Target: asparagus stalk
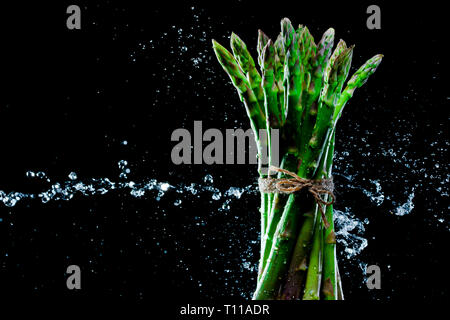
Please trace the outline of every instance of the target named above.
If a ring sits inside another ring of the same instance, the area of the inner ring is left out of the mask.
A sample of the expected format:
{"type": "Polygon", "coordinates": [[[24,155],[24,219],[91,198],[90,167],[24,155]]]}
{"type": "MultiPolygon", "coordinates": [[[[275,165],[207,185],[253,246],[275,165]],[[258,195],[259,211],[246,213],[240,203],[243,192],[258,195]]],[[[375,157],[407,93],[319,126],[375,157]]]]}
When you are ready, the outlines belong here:
{"type": "MultiPolygon", "coordinates": [[[[262,251],[263,261],[262,266],[265,267],[266,263],[269,259],[270,253],[272,249],[273,241],[274,236],[275,238],[276,231],[284,210],[287,197],[286,195],[278,194],[278,193],[274,195],[274,202],[271,208],[271,211],[269,215],[268,223],[264,239],[262,246],[262,251]]],[[[295,169],[297,165],[296,159],[290,154],[286,154],[283,158],[281,165],[281,168],[291,171],[295,169]]],[[[277,178],[281,178],[283,174],[279,172],[277,178]]]]}
{"type": "Polygon", "coordinates": [[[286,52],[283,84],[284,90],[284,100],[286,123],[285,129],[286,131],[285,138],[286,136],[289,151],[298,154],[298,147],[297,142],[300,135],[300,125],[299,127],[302,111],[302,106],[300,102],[300,96],[301,92],[302,80],[300,53],[298,42],[298,37],[290,21],[286,18],[281,21],[283,43],[285,52],[286,52]]]}
{"type": "Polygon", "coordinates": [[[264,96],[263,91],[261,85],[261,76],[257,70],[254,61],[249,52],[247,48],[245,43],[234,33],[232,33],[230,39],[230,44],[234,56],[239,65],[246,76],[253,92],[254,92],[260,106],[264,106],[264,96]]]}
{"type": "MultiPolygon", "coordinates": [[[[262,82],[262,86],[264,97],[265,113],[268,136],[269,164],[272,162],[270,151],[271,151],[271,134],[270,129],[273,128],[278,129],[280,126],[282,121],[281,114],[278,103],[278,88],[276,84],[275,73],[275,48],[271,40],[269,39],[262,51],[261,63],[262,63],[261,69],[263,74],[262,82]]],[[[268,194],[268,201],[267,212],[270,213],[272,209],[273,194],[268,194]]],[[[264,245],[261,248],[263,249],[264,245]]]]}
{"type": "MultiPolygon", "coordinates": [[[[329,252],[330,248],[326,246],[328,242],[328,238],[324,241],[322,233],[329,235],[334,233],[332,210],[332,206],[328,205],[326,211],[328,214],[326,217],[329,225],[326,230],[322,223],[322,220],[319,216],[317,209],[316,212],[316,216],[314,233],[313,244],[308,270],[303,299],[306,300],[316,300],[320,299],[320,291],[322,279],[322,271],[326,266],[325,277],[324,287],[328,289],[328,284],[327,277],[330,277],[329,265],[323,263],[324,258],[329,259],[329,255],[327,256],[323,253],[326,249],[329,252]]],[[[327,177],[331,177],[331,173],[334,151],[334,131],[330,138],[326,143],[326,148],[325,157],[322,159],[320,167],[324,170],[317,173],[318,177],[323,177],[324,174],[327,177]]],[[[333,269],[335,256],[333,254],[333,269]]],[[[318,208],[320,204],[316,206],[318,208]]]]}
{"type": "Polygon", "coordinates": [[[383,56],[382,54],[377,54],[361,66],[347,83],[347,85],[342,94],[341,94],[333,115],[333,120],[335,124],[340,117],[343,109],[345,105],[352,96],[356,88],[360,88],[376,70],[382,60],[383,56]]]}
{"type": "Polygon", "coordinates": [[[324,34],[321,40],[317,46],[317,51],[311,59],[311,80],[307,90],[304,90],[304,98],[302,98],[306,107],[302,117],[301,135],[299,143],[302,151],[306,149],[306,144],[311,135],[312,128],[314,127],[315,120],[317,115],[318,103],[317,99],[321,91],[324,75],[324,71],[330,57],[334,39],[334,29],[330,28],[324,34]]]}
{"type": "Polygon", "coordinates": [[[278,98],[279,108],[281,112],[282,126],[286,120],[286,107],[284,101],[284,92],[283,81],[284,77],[285,59],[285,51],[284,47],[282,34],[280,33],[274,43],[274,46],[276,51],[274,63],[275,67],[275,77],[276,83],[278,90],[278,95],[277,93],[278,98]]]}
{"type": "Polygon", "coordinates": [[[264,96],[265,111],[267,120],[267,124],[268,128],[279,128],[282,123],[281,112],[279,107],[278,98],[278,88],[276,84],[275,73],[275,48],[271,40],[269,40],[264,48],[263,47],[262,58],[263,64],[261,68],[263,73],[262,84],[264,96]]]}
{"type": "Polygon", "coordinates": [[[258,38],[257,47],[258,59],[258,63],[262,69],[263,66],[263,50],[266,45],[270,39],[269,38],[263,31],[259,30],[258,31],[258,38]]]}
{"type": "MultiPolygon", "coordinates": [[[[323,270],[323,275],[324,281],[322,291],[325,300],[337,300],[337,287],[336,264],[336,242],[334,229],[333,212],[333,206],[332,204],[326,207],[326,218],[329,223],[329,227],[323,230],[323,270]]],[[[331,177],[333,155],[334,151],[335,137],[333,132],[328,152],[327,161],[327,178],[331,177]]]]}
{"type": "Polygon", "coordinates": [[[310,244],[313,234],[315,215],[317,211],[317,204],[313,212],[307,212],[304,216],[303,224],[294,249],[288,273],[286,283],[284,286],[280,299],[283,300],[298,300],[301,296],[301,291],[304,284],[305,273],[308,267],[308,260],[310,249],[310,244]]]}
{"type": "Polygon", "coordinates": [[[318,211],[317,209],[315,213],[314,232],[313,241],[309,263],[306,282],[304,291],[303,300],[320,300],[320,293],[322,274],[322,237],[321,233],[322,229],[322,222],[318,211]]]}
{"type": "Polygon", "coordinates": [[[259,268],[258,275],[262,273],[264,257],[263,256],[264,248],[264,244],[263,237],[264,239],[266,233],[267,219],[267,201],[268,199],[267,194],[261,193],[260,218],[261,216],[261,228],[260,232],[261,242],[261,255],[259,264],[259,268]]]}
{"type": "Polygon", "coordinates": [[[261,300],[274,299],[278,293],[279,285],[289,265],[289,257],[291,256],[293,245],[295,244],[297,228],[298,228],[298,215],[292,213],[299,211],[299,197],[293,194],[291,194],[288,199],[281,218],[277,226],[269,257],[266,262],[263,272],[257,284],[257,286],[252,299],[261,300]]]}
{"type": "MultiPolygon", "coordinates": [[[[213,48],[218,59],[223,68],[230,78],[246,108],[246,109],[258,148],[259,159],[261,155],[261,144],[259,140],[259,129],[266,129],[266,121],[264,112],[261,109],[258,99],[253,90],[253,88],[257,89],[261,81],[260,76],[254,68],[254,63],[244,44],[238,37],[233,34],[231,41],[234,51],[240,62],[239,64],[230,52],[214,40],[212,40],[213,48]],[[248,74],[248,78],[244,75],[244,71],[248,74]],[[253,86],[249,83],[252,82],[253,86]]],[[[261,194],[261,238],[264,237],[267,221],[267,214],[268,194],[261,194]]],[[[260,269],[263,267],[260,262],[260,269]]]]}
{"type": "Polygon", "coordinates": [[[244,103],[256,140],[259,136],[259,129],[264,129],[266,126],[264,113],[252,88],[243,71],[238,64],[231,53],[226,49],[214,40],[212,40],[214,50],[219,62],[225,71],[229,76],[233,84],[237,90],[242,102],[244,103]]]}
{"type": "MultiPolygon", "coordinates": [[[[287,300],[294,300],[300,298],[300,290],[304,284],[304,279],[308,264],[307,259],[309,257],[310,243],[313,233],[315,216],[316,216],[318,208],[316,203],[314,212],[305,214],[305,219],[296,244],[292,258],[285,286],[284,287],[282,295],[282,299],[287,300]]],[[[334,133],[331,140],[327,141],[326,146],[327,149],[326,154],[326,163],[324,158],[322,159],[320,167],[324,170],[317,172],[316,178],[320,179],[324,177],[331,177],[331,169],[334,150],[334,133]]],[[[332,219],[332,213],[330,214],[330,210],[328,205],[327,210],[328,215],[326,217],[329,222],[331,221],[330,226],[333,226],[332,219]]],[[[330,228],[325,230],[331,230],[330,228]]]]}
{"type": "MultiPolygon", "coordinates": [[[[267,261],[262,274],[258,282],[257,288],[254,295],[254,299],[272,299],[275,293],[281,280],[279,274],[283,274],[287,263],[286,257],[293,249],[294,242],[290,241],[280,241],[280,234],[290,234],[291,230],[295,230],[292,226],[296,228],[299,221],[299,217],[298,206],[294,205],[294,203],[299,201],[299,194],[290,194],[283,213],[278,222],[274,240],[268,256],[267,261]]],[[[266,239],[265,250],[268,250],[270,242],[268,236],[266,239]]],[[[329,141],[323,145],[327,150],[329,146],[329,141]]],[[[321,242],[321,236],[316,240],[321,242]]],[[[319,246],[316,250],[321,250],[319,246]]],[[[270,234],[270,226],[269,230],[268,234],[270,234]]],[[[274,222],[269,222],[270,224],[274,222]]]]}
{"type": "MultiPolygon", "coordinates": [[[[279,275],[284,274],[288,263],[288,258],[292,253],[296,238],[291,237],[293,230],[296,230],[299,222],[299,208],[298,204],[300,200],[300,196],[297,194],[290,194],[281,217],[277,224],[275,235],[266,264],[263,270],[263,272],[258,282],[256,290],[253,297],[257,300],[266,299],[273,299],[277,293],[281,280],[284,278],[279,275]]],[[[267,249],[270,242],[266,239],[265,249],[267,249]]],[[[324,147],[328,148],[330,144],[326,143],[324,147]]],[[[321,242],[321,236],[316,240],[321,242]]],[[[316,250],[321,250],[321,248],[317,246],[316,250]]]]}
{"type": "Polygon", "coordinates": [[[336,260],[336,243],[334,230],[334,226],[332,221],[333,215],[333,205],[330,205],[327,209],[327,213],[326,213],[328,221],[331,221],[329,229],[324,230],[323,240],[324,238],[324,247],[323,252],[324,258],[323,275],[324,281],[322,291],[325,300],[337,300],[337,289],[336,260]]]}
{"type": "Polygon", "coordinates": [[[336,96],[340,94],[340,89],[348,75],[352,57],[353,48],[343,49],[335,61],[333,56],[328,63],[333,64],[326,76],[329,77],[320,97],[318,114],[310,140],[304,154],[303,163],[299,173],[300,176],[310,177],[314,174],[318,167],[318,162],[313,160],[320,158],[323,153],[323,143],[328,140],[333,121],[332,117],[337,101],[336,96]]]}

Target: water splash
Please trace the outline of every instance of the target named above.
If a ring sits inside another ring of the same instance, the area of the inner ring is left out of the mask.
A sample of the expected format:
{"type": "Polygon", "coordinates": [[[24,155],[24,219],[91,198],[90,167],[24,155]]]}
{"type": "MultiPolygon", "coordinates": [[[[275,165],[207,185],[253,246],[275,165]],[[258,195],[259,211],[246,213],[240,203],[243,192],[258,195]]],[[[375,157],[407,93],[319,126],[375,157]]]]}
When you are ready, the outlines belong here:
{"type": "Polygon", "coordinates": [[[395,211],[393,213],[398,216],[403,216],[410,213],[414,208],[414,205],[413,200],[415,195],[414,191],[414,187],[408,197],[407,201],[401,205],[397,207],[395,211]]]}
{"type": "MultiPolygon", "coordinates": [[[[29,193],[13,191],[8,193],[0,189],[0,200],[6,207],[14,207],[22,200],[37,200],[44,204],[53,201],[68,201],[73,199],[78,195],[86,197],[97,195],[103,195],[115,191],[125,191],[131,196],[138,199],[146,197],[153,196],[156,201],[160,201],[168,192],[173,192],[181,196],[172,203],[176,207],[181,206],[189,194],[198,198],[208,193],[213,201],[223,201],[218,210],[220,212],[230,211],[231,202],[241,198],[244,194],[257,195],[259,191],[257,185],[253,184],[242,187],[231,186],[223,191],[214,186],[214,177],[209,173],[202,178],[203,183],[184,183],[173,185],[168,182],[154,179],[143,179],[139,181],[134,181],[127,179],[131,171],[126,160],[120,160],[117,165],[120,170],[118,182],[107,178],[93,178],[82,181],[75,172],[70,172],[66,181],[52,183],[50,178],[42,171],[37,172],[29,171],[25,175],[30,179],[36,179],[52,184],[46,190],[36,193],[29,193]]],[[[364,231],[363,224],[368,222],[362,222],[347,211],[335,210],[336,233],[338,242],[344,245],[347,255],[347,259],[351,259],[361,252],[367,245],[367,240],[361,236],[364,231]]],[[[244,260],[241,268],[252,271],[257,267],[248,260],[244,260]]],[[[365,193],[370,199],[371,193],[365,193]]]]}
{"type": "Polygon", "coordinates": [[[350,211],[348,207],[343,211],[334,209],[334,220],[336,228],[336,237],[337,243],[342,244],[347,259],[351,259],[361,253],[368,245],[368,240],[362,236],[365,231],[364,225],[370,224],[367,218],[362,221],[356,217],[350,211]]]}
{"type": "MultiPolygon", "coordinates": [[[[118,181],[112,181],[108,178],[93,178],[83,181],[79,180],[75,172],[70,173],[67,181],[53,183],[44,191],[37,193],[29,193],[13,191],[7,193],[0,189],[0,200],[5,206],[10,207],[16,206],[18,202],[26,199],[33,200],[39,199],[42,203],[47,203],[51,201],[68,201],[72,199],[77,195],[86,196],[103,195],[115,190],[124,191],[128,191],[131,196],[137,198],[142,198],[152,191],[156,193],[154,200],[159,201],[168,192],[174,191],[179,194],[186,193],[199,196],[199,194],[210,193],[213,200],[224,200],[222,208],[229,208],[229,203],[234,199],[239,199],[245,193],[251,193],[256,194],[257,190],[255,185],[250,185],[242,188],[238,187],[231,187],[223,191],[213,186],[213,177],[209,174],[205,176],[203,180],[205,184],[196,183],[172,185],[167,182],[161,182],[154,179],[144,179],[138,182],[127,180],[131,171],[126,160],[119,160],[118,165],[120,172],[118,181]]],[[[31,179],[39,179],[51,184],[51,179],[42,171],[36,172],[28,171],[25,176],[31,179]]],[[[175,206],[180,206],[183,199],[177,199],[174,203],[175,206]]]]}

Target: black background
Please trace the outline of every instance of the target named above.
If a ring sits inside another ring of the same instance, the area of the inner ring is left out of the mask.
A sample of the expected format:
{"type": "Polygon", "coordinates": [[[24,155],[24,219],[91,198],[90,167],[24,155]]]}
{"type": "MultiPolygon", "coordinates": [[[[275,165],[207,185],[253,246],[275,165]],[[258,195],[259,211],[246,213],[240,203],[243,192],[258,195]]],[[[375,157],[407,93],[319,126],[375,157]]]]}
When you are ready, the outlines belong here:
{"type": "MultiPolygon", "coordinates": [[[[442,9],[429,2],[421,4],[376,2],[382,10],[382,30],[367,30],[366,25],[368,3],[331,2],[246,2],[141,3],[98,1],[51,3],[2,5],[0,16],[1,51],[0,72],[0,132],[2,156],[0,160],[0,190],[30,192],[42,190],[44,184],[24,178],[26,170],[44,171],[54,180],[63,181],[72,170],[81,178],[118,176],[117,160],[128,160],[134,179],[149,177],[172,183],[200,181],[209,172],[219,186],[248,185],[255,177],[255,168],[246,166],[174,166],[170,159],[172,130],[182,127],[192,130],[193,120],[202,120],[205,128],[248,128],[246,116],[231,85],[213,55],[210,42],[212,38],[227,46],[230,31],[236,32],[254,50],[258,27],[274,37],[279,31],[279,21],[286,16],[294,23],[307,25],[317,40],[327,28],[334,27],[337,37],[356,45],[353,70],[376,53],[383,53],[385,57],[378,71],[348,104],[354,106],[370,103],[370,108],[355,107],[346,112],[340,125],[337,148],[354,148],[347,137],[370,131],[374,133],[371,145],[376,146],[378,140],[399,145],[389,134],[396,132],[412,134],[407,147],[419,160],[429,154],[430,141],[435,141],[445,149],[438,160],[447,166],[448,113],[443,88],[447,36],[442,9]],[[65,9],[71,4],[78,4],[82,11],[82,30],[67,30],[65,9]],[[188,47],[185,56],[178,55],[181,46],[188,47]],[[192,59],[199,56],[203,59],[197,65],[192,59]],[[359,130],[355,133],[355,123],[359,123],[359,130]],[[399,128],[398,119],[405,119],[399,128]]],[[[208,197],[194,198],[177,209],[171,204],[177,196],[168,194],[163,202],[156,202],[153,196],[135,200],[125,192],[119,191],[96,197],[75,196],[70,202],[54,201],[47,204],[26,200],[11,208],[0,205],[0,290],[2,294],[35,297],[105,299],[123,297],[132,301],[177,301],[181,303],[227,297],[248,298],[253,289],[255,274],[237,267],[243,255],[255,263],[258,256],[258,224],[259,197],[255,194],[241,198],[226,215],[210,214],[215,208],[208,197]],[[72,263],[83,269],[82,290],[73,293],[65,287],[65,268],[72,263]],[[200,220],[208,226],[201,228],[196,223],[200,220]]],[[[355,192],[342,192],[338,199],[371,220],[365,235],[375,239],[364,252],[365,262],[381,265],[383,271],[382,290],[373,294],[363,285],[358,266],[344,266],[344,287],[348,301],[444,300],[448,292],[444,273],[448,229],[429,221],[427,208],[445,211],[448,206],[425,186],[416,192],[415,209],[406,217],[382,215],[355,192]]],[[[393,198],[401,185],[412,184],[417,177],[413,174],[389,175],[396,167],[373,158],[354,156],[351,169],[373,178],[380,174],[393,198]]],[[[424,165],[431,173],[434,159],[432,155],[424,165]]]]}

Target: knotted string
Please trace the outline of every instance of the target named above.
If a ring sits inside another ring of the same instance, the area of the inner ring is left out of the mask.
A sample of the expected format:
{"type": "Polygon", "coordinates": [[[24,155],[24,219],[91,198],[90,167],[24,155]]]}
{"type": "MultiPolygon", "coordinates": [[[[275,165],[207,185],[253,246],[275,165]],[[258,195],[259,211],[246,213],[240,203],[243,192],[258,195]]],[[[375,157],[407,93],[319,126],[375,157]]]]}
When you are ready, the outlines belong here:
{"type": "Polygon", "coordinates": [[[332,177],[328,179],[322,179],[316,180],[301,178],[296,174],[287,170],[274,166],[270,166],[268,172],[268,178],[259,178],[259,187],[261,192],[266,193],[278,193],[289,194],[300,191],[305,188],[311,193],[315,200],[321,213],[322,219],[326,228],[328,228],[329,224],[326,218],[323,206],[325,207],[334,203],[335,201],[335,197],[333,193],[334,186],[332,177]],[[280,172],[292,177],[293,178],[285,178],[275,179],[270,176],[271,171],[274,172],[280,172]],[[327,201],[322,198],[322,195],[328,195],[332,200],[327,201]]]}

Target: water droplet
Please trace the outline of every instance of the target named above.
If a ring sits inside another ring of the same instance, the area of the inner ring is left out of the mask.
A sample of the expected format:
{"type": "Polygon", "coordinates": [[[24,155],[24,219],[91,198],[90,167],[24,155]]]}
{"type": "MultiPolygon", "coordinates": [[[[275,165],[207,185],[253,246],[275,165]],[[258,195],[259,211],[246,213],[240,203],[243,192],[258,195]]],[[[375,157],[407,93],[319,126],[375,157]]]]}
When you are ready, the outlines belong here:
{"type": "Polygon", "coordinates": [[[68,175],[69,179],[74,180],[78,179],[77,178],[77,174],[74,172],[72,172],[68,175]]]}

